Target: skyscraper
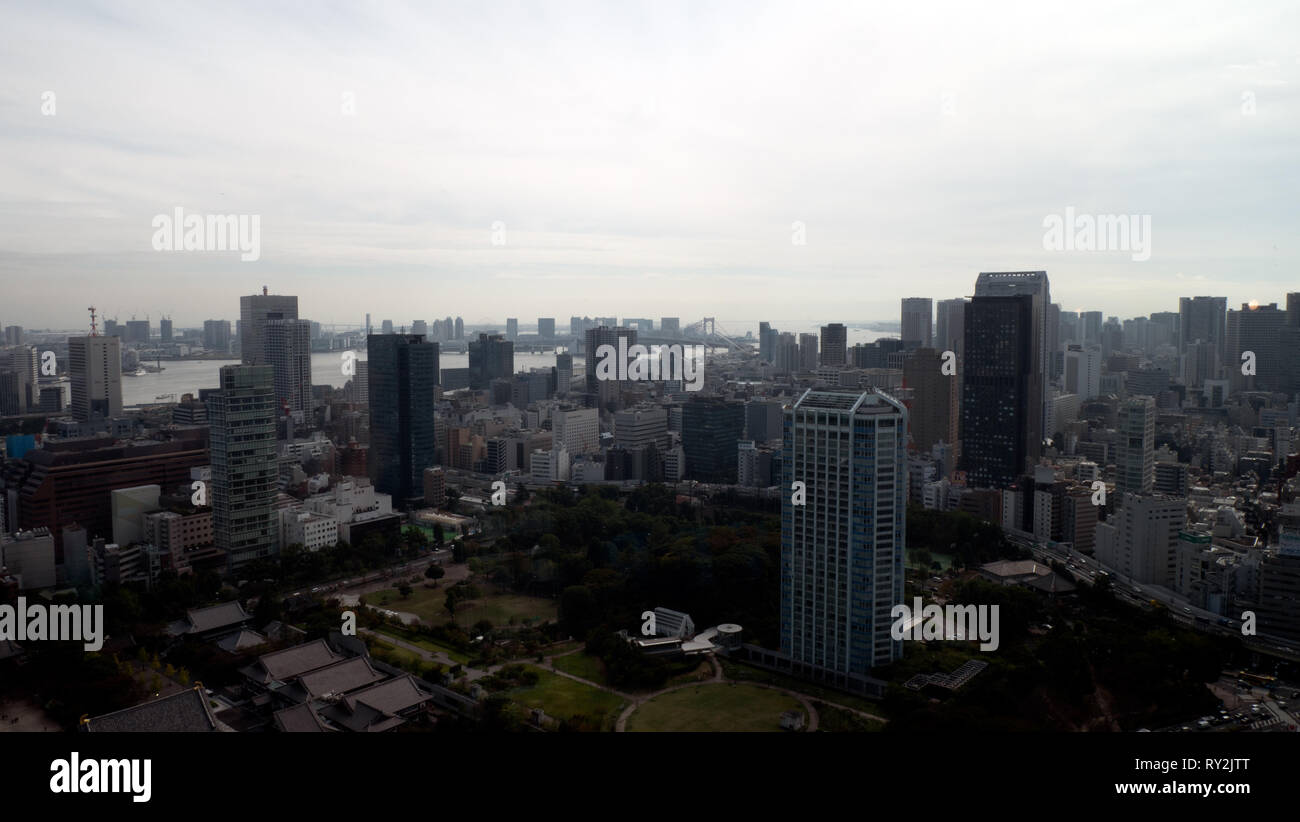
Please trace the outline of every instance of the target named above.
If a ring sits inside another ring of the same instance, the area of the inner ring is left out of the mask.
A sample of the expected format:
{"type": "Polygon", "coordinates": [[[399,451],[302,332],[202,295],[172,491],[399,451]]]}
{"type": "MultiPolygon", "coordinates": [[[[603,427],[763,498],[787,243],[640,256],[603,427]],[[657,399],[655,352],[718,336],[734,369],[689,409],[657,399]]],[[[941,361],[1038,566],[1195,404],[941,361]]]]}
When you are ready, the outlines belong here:
{"type": "Polygon", "coordinates": [[[1043,389],[1033,317],[1035,296],[1026,294],[1012,297],[975,296],[967,308],[965,320],[965,363],[962,373],[961,429],[962,450],[960,464],[973,488],[1007,488],[1036,463],[1041,452],[1043,389]]]}
{"type": "Polygon", "coordinates": [[[212,483],[210,498],[213,510],[213,531],[216,545],[226,552],[228,568],[237,569],[251,561],[276,556],[279,548],[275,506],[278,472],[273,368],[269,365],[249,366],[228,365],[221,368],[219,374],[220,388],[208,397],[212,483]]]}
{"type": "Polygon", "coordinates": [[[121,340],[117,337],[101,336],[69,337],[69,363],[68,372],[70,379],[72,415],[79,421],[84,422],[121,416],[122,409],[121,362],[121,340]]]}
{"type": "Polygon", "coordinates": [[[518,338],[518,318],[507,318],[506,323],[506,330],[505,335],[506,339],[513,342],[518,338]]]}
{"type": "Polygon", "coordinates": [[[941,352],[952,351],[958,355],[958,363],[962,360],[964,352],[964,321],[966,300],[962,298],[940,300],[936,306],[936,320],[934,340],[934,347],[941,352]]]}
{"type": "Polygon", "coordinates": [[[942,353],[936,349],[923,347],[910,352],[904,361],[903,370],[904,386],[912,389],[913,396],[909,409],[909,428],[913,448],[928,455],[934,445],[942,441],[950,446],[956,444],[958,433],[958,402],[960,378],[957,374],[944,375],[942,353]]]}
{"type": "Polygon", "coordinates": [[[737,464],[736,458],[737,446],[743,435],[745,423],[745,407],[742,403],[730,402],[717,398],[694,397],[682,406],[682,443],[686,456],[686,477],[704,482],[721,483],[735,483],[737,464]]]}
{"type": "Polygon", "coordinates": [[[1147,494],[1153,492],[1155,464],[1154,451],[1156,406],[1151,396],[1136,396],[1128,399],[1119,407],[1117,426],[1118,437],[1116,455],[1116,493],[1147,494]]]}
{"type": "Polygon", "coordinates": [[[214,352],[230,352],[231,333],[230,322],[225,320],[204,320],[203,343],[205,349],[214,352]]]}
{"type": "Polygon", "coordinates": [[[263,294],[240,296],[241,320],[240,330],[241,362],[245,365],[266,365],[270,364],[265,343],[265,331],[267,322],[274,320],[298,320],[298,300],[297,296],[269,295],[264,287],[263,294]]]}
{"type": "Polygon", "coordinates": [[[1273,303],[1266,305],[1243,304],[1240,311],[1229,310],[1226,317],[1225,356],[1224,365],[1232,390],[1276,391],[1282,388],[1285,382],[1286,360],[1294,360],[1300,354],[1294,350],[1283,351],[1281,344],[1287,324],[1287,313],[1273,303]],[[1248,361],[1242,357],[1247,351],[1254,354],[1254,375],[1243,374],[1243,365],[1248,361]]]}
{"type": "Polygon", "coordinates": [[[173,324],[171,318],[162,318],[160,321],[160,340],[165,343],[173,341],[173,324]]]}
{"type": "Polygon", "coordinates": [[[931,298],[902,298],[901,336],[905,350],[931,346],[933,339],[932,330],[933,302],[931,298]]]}
{"type": "Polygon", "coordinates": [[[404,507],[423,493],[422,472],[436,463],[434,396],[439,377],[439,345],[416,335],[392,335],[371,335],[368,341],[368,369],[371,436],[369,468],[376,490],[393,495],[394,503],[404,507]]]}
{"type": "Polygon", "coordinates": [[[555,318],[542,317],[537,320],[539,338],[543,340],[550,340],[555,338],[555,318]]]}
{"type": "Polygon", "coordinates": [[[454,325],[454,339],[461,340],[465,338],[464,323],[463,319],[459,316],[455,318],[454,325]]]}
{"type": "Polygon", "coordinates": [[[821,343],[820,364],[824,366],[831,365],[845,365],[847,361],[847,332],[844,325],[837,323],[821,326],[821,343]]]}
{"type": "Polygon", "coordinates": [[[566,353],[557,353],[555,371],[556,395],[561,396],[567,395],[571,389],[573,380],[573,371],[572,354],[566,353]]]}
{"type": "Polygon", "coordinates": [[[1025,271],[1021,272],[981,272],[977,278],[975,296],[1012,296],[1029,295],[1033,298],[1031,316],[1031,334],[1036,351],[1034,368],[1038,371],[1037,390],[1039,416],[1038,427],[1040,434],[1046,425],[1049,414],[1046,391],[1051,382],[1051,353],[1049,347],[1048,308],[1051,303],[1049,279],[1045,271],[1025,271]]]}
{"type": "Polygon", "coordinates": [[[274,378],[274,390],[278,407],[285,409],[300,420],[312,411],[311,334],[311,324],[309,320],[287,319],[273,319],[266,322],[262,331],[265,348],[266,364],[272,365],[274,378]]]}
{"type": "Polygon", "coordinates": [[[514,344],[499,334],[490,335],[481,332],[477,341],[470,341],[468,345],[468,361],[472,389],[486,389],[494,379],[508,379],[514,374],[514,344]]]}
{"type": "Polygon", "coordinates": [[[612,380],[599,380],[597,372],[598,352],[603,345],[611,346],[616,353],[619,349],[619,338],[625,338],[628,351],[637,342],[637,333],[635,329],[616,327],[603,324],[596,327],[587,329],[585,333],[585,377],[588,393],[597,394],[600,408],[605,408],[618,402],[620,394],[619,382],[612,380]]]}
{"type": "Polygon", "coordinates": [[[782,545],[780,579],[780,650],[794,662],[795,670],[847,684],[846,680],[864,677],[874,668],[900,658],[902,642],[891,639],[891,609],[903,599],[905,531],[907,411],[900,402],[882,393],[806,392],[785,411],[783,447],[782,545]],[[794,482],[804,482],[806,504],[794,505],[789,490],[794,482]]]}
{"type": "Polygon", "coordinates": [[[1198,297],[1180,297],[1179,302],[1179,347],[1180,353],[1186,350],[1188,344],[1196,341],[1211,342],[1216,345],[1220,362],[1227,364],[1226,353],[1226,297],[1196,296],[1198,297]]]}
{"type": "Polygon", "coordinates": [[[819,343],[817,334],[801,333],[799,337],[799,360],[798,371],[802,373],[811,373],[817,371],[819,351],[818,350],[819,343]]]}

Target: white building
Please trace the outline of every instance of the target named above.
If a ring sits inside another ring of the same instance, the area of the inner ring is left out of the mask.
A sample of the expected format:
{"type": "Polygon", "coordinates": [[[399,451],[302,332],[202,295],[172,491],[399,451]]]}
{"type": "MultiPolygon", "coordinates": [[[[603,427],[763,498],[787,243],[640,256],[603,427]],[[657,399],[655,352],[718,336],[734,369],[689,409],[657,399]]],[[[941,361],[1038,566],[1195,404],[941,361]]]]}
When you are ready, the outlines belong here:
{"type": "Polygon", "coordinates": [[[333,517],[299,509],[285,509],[278,512],[281,532],[281,545],[301,545],[307,550],[313,552],[336,545],[339,539],[339,522],[333,517]]]}
{"type": "Polygon", "coordinates": [[[56,584],[55,550],[53,536],[44,527],[12,534],[0,534],[0,568],[19,578],[20,591],[52,587],[56,584]]]}
{"type": "Polygon", "coordinates": [[[1174,497],[1126,494],[1120,509],[1104,523],[1098,523],[1096,531],[1096,556],[1100,562],[1141,583],[1154,584],[1172,588],[1175,582],[1178,536],[1187,524],[1186,500],[1174,497]]]}
{"type": "Polygon", "coordinates": [[[539,449],[532,452],[531,461],[531,478],[538,481],[567,481],[569,477],[569,454],[564,448],[546,450],[539,449]]]}
{"type": "Polygon", "coordinates": [[[573,455],[599,452],[599,425],[598,408],[580,408],[578,409],[555,409],[552,416],[553,448],[562,449],[573,455]]]}

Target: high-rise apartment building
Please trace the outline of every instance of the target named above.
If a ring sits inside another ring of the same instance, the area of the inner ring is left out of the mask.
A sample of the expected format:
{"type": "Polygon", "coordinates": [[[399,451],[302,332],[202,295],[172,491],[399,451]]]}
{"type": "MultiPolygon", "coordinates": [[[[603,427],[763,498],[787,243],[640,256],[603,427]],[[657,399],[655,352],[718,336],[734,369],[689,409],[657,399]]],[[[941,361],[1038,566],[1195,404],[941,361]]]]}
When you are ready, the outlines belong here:
{"type": "Polygon", "coordinates": [[[1266,305],[1243,304],[1240,311],[1229,310],[1226,317],[1225,372],[1233,390],[1274,391],[1284,387],[1288,361],[1294,361],[1300,353],[1294,350],[1283,351],[1282,344],[1287,326],[1287,313],[1273,303],[1266,305]],[[1251,364],[1247,352],[1253,353],[1253,374],[1243,373],[1243,367],[1251,364]]]}
{"type": "Polygon", "coordinates": [[[369,337],[368,373],[371,437],[368,461],[371,477],[377,491],[391,495],[395,505],[405,507],[414,499],[422,496],[423,470],[436,464],[437,441],[435,427],[434,396],[439,377],[439,345],[416,335],[381,335],[369,337]]]}
{"type": "Polygon", "coordinates": [[[801,373],[814,373],[818,367],[819,349],[819,343],[817,334],[801,333],[799,337],[799,362],[797,370],[801,373]]]}
{"type": "Polygon", "coordinates": [[[274,390],[278,408],[285,410],[300,420],[312,411],[311,334],[311,324],[309,320],[287,319],[283,320],[270,320],[265,323],[262,332],[265,349],[266,364],[273,366],[274,390]]]}
{"type": "Polygon", "coordinates": [[[121,340],[117,337],[99,336],[69,337],[69,358],[68,373],[70,380],[72,414],[79,421],[84,422],[121,416],[122,411],[121,340]]]}
{"type": "Polygon", "coordinates": [[[1180,297],[1179,302],[1179,344],[1180,352],[1185,351],[1188,344],[1197,341],[1210,342],[1215,345],[1221,362],[1226,362],[1226,319],[1227,297],[1196,296],[1198,297],[1180,297]]]}
{"type": "Polygon", "coordinates": [[[818,676],[842,684],[866,677],[873,668],[901,658],[902,643],[891,638],[892,608],[903,600],[905,532],[907,411],[901,403],[882,393],[807,392],[785,410],[782,470],[782,488],[802,481],[806,490],[805,504],[793,505],[791,494],[783,492],[780,594],[780,651],[791,659],[796,672],[818,676]]]}
{"type": "Polygon", "coordinates": [[[543,340],[550,340],[555,338],[555,319],[552,317],[541,317],[537,319],[538,333],[538,337],[543,340]]]}
{"type": "Polygon", "coordinates": [[[1134,396],[1123,402],[1118,410],[1116,460],[1116,493],[1146,494],[1153,491],[1154,485],[1155,459],[1154,452],[1156,406],[1154,399],[1149,396],[1134,396]]]}
{"type": "Polygon", "coordinates": [[[269,365],[247,366],[230,366],[220,368],[220,388],[208,397],[208,410],[212,480],[209,497],[212,505],[214,537],[217,547],[225,551],[228,568],[235,570],[254,560],[271,558],[278,553],[278,522],[275,510],[278,472],[273,368],[269,365]]]}
{"type": "Polygon", "coordinates": [[[518,318],[507,318],[506,323],[506,331],[505,335],[506,339],[513,342],[518,338],[518,318]]]}

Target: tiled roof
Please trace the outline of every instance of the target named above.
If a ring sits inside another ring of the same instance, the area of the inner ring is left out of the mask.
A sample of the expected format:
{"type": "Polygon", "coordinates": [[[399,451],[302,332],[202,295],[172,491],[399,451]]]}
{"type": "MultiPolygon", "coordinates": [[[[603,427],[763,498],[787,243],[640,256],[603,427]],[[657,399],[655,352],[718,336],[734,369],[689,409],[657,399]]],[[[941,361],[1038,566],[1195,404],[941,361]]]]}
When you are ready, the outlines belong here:
{"type": "Polygon", "coordinates": [[[275,712],[274,721],[279,730],[292,733],[303,732],[323,732],[328,730],[320,720],[313,708],[307,704],[298,705],[275,712]]]}
{"type": "Polygon", "coordinates": [[[219,729],[209,707],[207,698],[201,687],[197,686],[182,692],[94,718],[83,720],[82,729],[88,732],[211,732],[219,729]]]}
{"type": "Polygon", "coordinates": [[[375,670],[365,657],[351,659],[305,674],[300,678],[299,683],[309,696],[317,698],[332,694],[343,694],[382,680],[384,675],[375,670]]]}
{"type": "Polygon", "coordinates": [[[245,675],[261,683],[267,683],[278,680],[285,681],[300,675],[341,661],[343,658],[330,649],[324,640],[315,641],[260,656],[256,664],[242,670],[245,675]]]}
{"type": "Polygon", "coordinates": [[[252,618],[237,600],[204,608],[188,610],[187,614],[191,633],[202,633],[240,624],[252,618]]]}
{"type": "Polygon", "coordinates": [[[216,642],[218,647],[230,653],[235,653],[257,647],[266,643],[268,638],[250,629],[244,629],[230,634],[216,642]]]}

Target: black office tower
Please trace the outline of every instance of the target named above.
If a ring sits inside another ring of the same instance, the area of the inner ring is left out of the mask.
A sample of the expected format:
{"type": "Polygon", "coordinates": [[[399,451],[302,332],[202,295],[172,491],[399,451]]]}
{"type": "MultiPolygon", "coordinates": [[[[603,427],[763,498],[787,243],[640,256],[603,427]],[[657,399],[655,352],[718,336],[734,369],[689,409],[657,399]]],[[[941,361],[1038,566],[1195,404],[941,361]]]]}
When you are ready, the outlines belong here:
{"type": "Polygon", "coordinates": [[[439,371],[439,347],[437,343],[425,342],[423,335],[371,335],[368,339],[368,378],[371,436],[369,459],[370,475],[378,492],[391,494],[395,505],[405,507],[423,494],[422,471],[436,464],[436,448],[434,399],[439,371]]]}
{"type": "Polygon", "coordinates": [[[736,483],[738,460],[738,444],[743,434],[745,423],[745,408],[743,404],[712,398],[696,398],[686,403],[682,410],[682,443],[686,458],[686,478],[710,483],[736,483]]]}
{"type": "Polygon", "coordinates": [[[1042,372],[1034,321],[1034,296],[1026,295],[1011,297],[974,297],[965,310],[965,355],[961,417],[961,467],[971,488],[1007,488],[1037,463],[1041,450],[1042,372]]]}
{"type": "Polygon", "coordinates": [[[513,343],[500,334],[490,335],[481,332],[477,341],[468,342],[468,354],[470,377],[470,387],[476,390],[488,388],[494,379],[510,379],[514,371],[513,353],[513,343]]]}

